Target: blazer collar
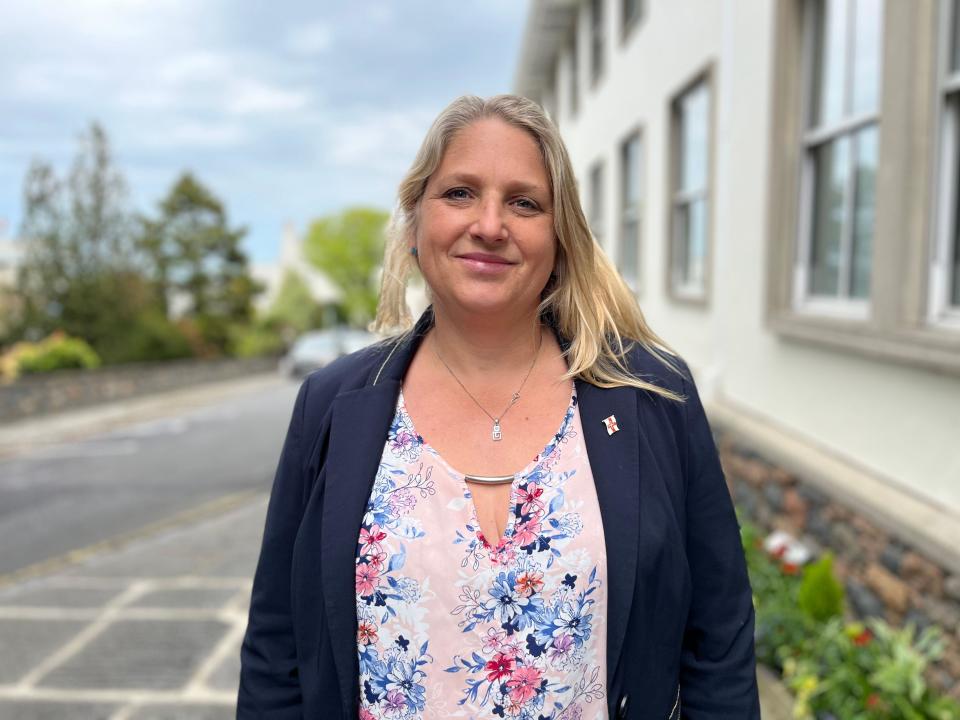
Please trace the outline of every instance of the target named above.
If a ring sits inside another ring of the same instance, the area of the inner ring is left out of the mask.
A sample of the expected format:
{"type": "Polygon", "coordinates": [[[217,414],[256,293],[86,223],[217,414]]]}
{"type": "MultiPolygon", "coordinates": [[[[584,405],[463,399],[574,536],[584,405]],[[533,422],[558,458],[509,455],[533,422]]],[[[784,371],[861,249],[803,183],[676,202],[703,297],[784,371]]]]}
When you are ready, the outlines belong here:
{"type": "MultiPolygon", "coordinates": [[[[426,310],[413,329],[385,347],[386,357],[371,370],[365,387],[340,394],[334,400],[326,468],[320,542],[322,592],[343,705],[350,717],[358,716],[359,676],[356,640],[355,571],[356,540],[393,415],[402,380],[420,343],[433,324],[432,308],[426,310]]],[[[639,423],[636,391],[627,387],[603,389],[579,380],[575,382],[585,441],[603,522],[607,557],[608,597],[607,620],[607,669],[608,689],[612,685],[623,648],[634,595],[640,530],[639,423]],[[608,434],[604,420],[614,415],[620,432],[608,434]]],[[[564,351],[570,344],[558,336],[564,351]]]]}

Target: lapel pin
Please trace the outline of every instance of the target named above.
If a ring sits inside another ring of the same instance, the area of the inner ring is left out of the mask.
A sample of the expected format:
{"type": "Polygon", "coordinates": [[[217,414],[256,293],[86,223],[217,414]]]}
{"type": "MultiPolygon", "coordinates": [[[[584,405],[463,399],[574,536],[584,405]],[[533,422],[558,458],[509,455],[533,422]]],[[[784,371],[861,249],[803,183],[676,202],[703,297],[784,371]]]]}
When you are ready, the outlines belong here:
{"type": "Polygon", "coordinates": [[[619,431],[616,419],[614,415],[612,415],[603,420],[607,430],[609,436],[619,431]]]}

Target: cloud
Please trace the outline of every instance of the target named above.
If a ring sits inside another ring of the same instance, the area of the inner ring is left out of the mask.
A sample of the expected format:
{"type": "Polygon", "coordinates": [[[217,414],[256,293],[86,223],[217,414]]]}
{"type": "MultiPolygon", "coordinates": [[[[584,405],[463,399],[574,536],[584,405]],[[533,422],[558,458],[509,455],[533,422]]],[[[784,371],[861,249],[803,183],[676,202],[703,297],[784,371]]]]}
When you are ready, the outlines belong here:
{"type": "Polygon", "coordinates": [[[411,161],[436,112],[434,109],[413,108],[393,111],[368,110],[358,117],[350,118],[328,128],[330,160],[336,165],[362,167],[381,167],[385,164],[406,165],[411,161]]]}
{"type": "Polygon", "coordinates": [[[287,48],[296,55],[313,56],[321,54],[329,50],[333,42],[333,34],[328,24],[321,22],[315,22],[295,28],[289,32],[286,41],[287,48]]]}

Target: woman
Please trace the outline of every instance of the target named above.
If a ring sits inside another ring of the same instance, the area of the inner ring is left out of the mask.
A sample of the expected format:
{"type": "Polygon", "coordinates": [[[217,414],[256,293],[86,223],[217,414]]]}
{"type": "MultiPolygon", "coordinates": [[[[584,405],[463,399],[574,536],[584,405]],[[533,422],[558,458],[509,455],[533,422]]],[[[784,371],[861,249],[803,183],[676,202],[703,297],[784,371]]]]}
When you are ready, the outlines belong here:
{"type": "Polygon", "coordinates": [[[272,491],[243,648],[238,718],[511,718],[563,720],[604,718],[758,719],[751,596],[737,525],[706,417],[687,367],[647,326],[631,294],[592,239],[581,209],[568,156],[556,129],[533,102],[505,94],[486,100],[463,96],[440,113],[401,187],[388,242],[377,329],[410,325],[403,294],[409,270],[419,266],[433,303],[413,329],[311,374],[300,390],[272,491]]]}

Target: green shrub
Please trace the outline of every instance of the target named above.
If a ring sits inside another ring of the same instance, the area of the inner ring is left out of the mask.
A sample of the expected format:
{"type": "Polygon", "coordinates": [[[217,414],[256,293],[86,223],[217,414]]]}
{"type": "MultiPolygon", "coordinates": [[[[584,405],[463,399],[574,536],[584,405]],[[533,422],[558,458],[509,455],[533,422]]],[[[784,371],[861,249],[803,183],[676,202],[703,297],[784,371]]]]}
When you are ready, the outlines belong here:
{"type": "Polygon", "coordinates": [[[233,355],[239,357],[278,356],[284,352],[286,345],[280,331],[265,324],[259,323],[251,326],[235,326],[231,332],[230,347],[233,355]]]}
{"type": "Polygon", "coordinates": [[[163,361],[193,356],[191,344],[182,330],[159,311],[151,310],[137,315],[123,333],[113,337],[103,350],[104,361],[112,363],[163,361]]]}
{"type": "Polygon", "coordinates": [[[862,623],[844,621],[844,589],[833,573],[832,558],[828,553],[803,571],[764,551],[757,528],[742,522],[741,535],[753,592],[756,617],[756,645],[758,661],[782,670],[784,680],[796,697],[794,717],[801,720],[960,720],[960,705],[928,687],[923,672],[942,654],[943,644],[939,629],[929,628],[918,636],[912,625],[898,630],[879,618],[862,623]]]}
{"type": "Polygon", "coordinates": [[[82,339],[69,337],[62,333],[54,333],[43,340],[21,351],[17,358],[18,374],[28,374],[49,372],[65,369],[90,369],[98,367],[101,361],[96,352],[82,339]]]}

